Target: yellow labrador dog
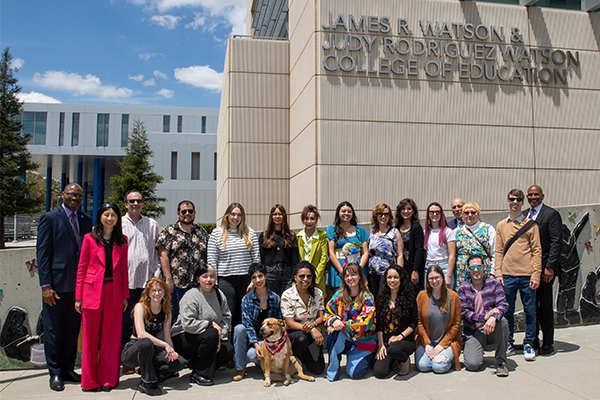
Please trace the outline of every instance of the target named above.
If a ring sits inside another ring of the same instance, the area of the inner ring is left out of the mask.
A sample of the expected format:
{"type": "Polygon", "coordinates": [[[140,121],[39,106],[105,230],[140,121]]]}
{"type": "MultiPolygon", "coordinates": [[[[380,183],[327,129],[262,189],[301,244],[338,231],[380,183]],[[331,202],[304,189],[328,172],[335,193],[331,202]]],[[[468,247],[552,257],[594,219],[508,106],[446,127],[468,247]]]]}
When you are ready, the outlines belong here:
{"type": "Polygon", "coordinates": [[[266,318],[260,329],[260,333],[264,340],[261,346],[261,351],[263,358],[260,362],[265,377],[264,386],[269,387],[272,381],[282,381],[286,386],[293,382],[292,377],[296,377],[308,381],[315,381],[314,377],[308,376],[303,373],[302,364],[292,355],[291,344],[285,329],[285,321],[274,318],[266,318]]]}

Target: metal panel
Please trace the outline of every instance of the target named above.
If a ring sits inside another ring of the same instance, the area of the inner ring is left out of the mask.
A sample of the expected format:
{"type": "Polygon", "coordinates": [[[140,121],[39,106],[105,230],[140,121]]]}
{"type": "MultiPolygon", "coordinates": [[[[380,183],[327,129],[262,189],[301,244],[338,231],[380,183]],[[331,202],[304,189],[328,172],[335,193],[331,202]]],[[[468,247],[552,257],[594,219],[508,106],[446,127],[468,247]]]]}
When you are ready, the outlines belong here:
{"type": "Polygon", "coordinates": [[[231,143],[231,172],[230,177],[233,179],[242,178],[253,179],[251,178],[270,179],[287,179],[289,176],[289,144],[266,144],[244,143],[231,143]]]}
{"type": "Polygon", "coordinates": [[[288,133],[289,127],[289,110],[283,109],[239,108],[231,108],[231,138],[232,142],[271,143],[289,143],[289,137],[288,133]]]}

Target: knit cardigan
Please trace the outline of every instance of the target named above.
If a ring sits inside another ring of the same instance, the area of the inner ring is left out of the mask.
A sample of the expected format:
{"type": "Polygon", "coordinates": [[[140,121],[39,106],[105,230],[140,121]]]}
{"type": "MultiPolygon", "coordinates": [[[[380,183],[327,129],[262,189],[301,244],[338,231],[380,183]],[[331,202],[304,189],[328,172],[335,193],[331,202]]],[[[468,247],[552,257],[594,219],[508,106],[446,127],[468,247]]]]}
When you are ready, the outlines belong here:
{"type": "MultiPolygon", "coordinates": [[[[443,348],[451,347],[453,354],[456,371],[461,370],[459,357],[461,352],[460,321],[461,321],[461,305],[459,297],[455,291],[448,290],[450,297],[451,316],[444,335],[439,343],[443,348]]],[[[425,289],[418,294],[417,299],[418,314],[417,335],[415,339],[417,348],[431,343],[430,335],[428,316],[430,297],[425,289]]]]}

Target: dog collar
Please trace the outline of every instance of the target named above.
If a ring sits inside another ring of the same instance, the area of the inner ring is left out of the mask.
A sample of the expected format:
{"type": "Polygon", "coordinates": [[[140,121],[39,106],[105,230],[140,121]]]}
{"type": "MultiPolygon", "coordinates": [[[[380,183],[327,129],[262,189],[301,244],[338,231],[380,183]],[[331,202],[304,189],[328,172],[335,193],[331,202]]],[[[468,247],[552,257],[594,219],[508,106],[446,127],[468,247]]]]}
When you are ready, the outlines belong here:
{"type": "Polygon", "coordinates": [[[274,342],[271,342],[265,341],[266,346],[267,350],[271,356],[275,355],[277,353],[282,350],[286,342],[287,338],[287,332],[288,331],[284,330],[284,334],[281,338],[274,342]]]}

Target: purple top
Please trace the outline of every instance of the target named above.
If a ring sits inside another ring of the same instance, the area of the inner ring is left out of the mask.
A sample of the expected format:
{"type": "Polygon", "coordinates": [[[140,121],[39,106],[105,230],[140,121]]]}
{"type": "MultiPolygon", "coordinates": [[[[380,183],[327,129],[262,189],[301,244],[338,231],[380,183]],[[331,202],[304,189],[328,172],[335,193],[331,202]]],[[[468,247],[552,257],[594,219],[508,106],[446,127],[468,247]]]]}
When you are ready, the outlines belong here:
{"type": "Polygon", "coordinates": [[[492,278],[484,277],[481,293],[483,304],[484,314],[475,312],[475,302],[476,292],[470,279],[466,281],[458,288],[458,294],[460,299],[464,326],[463,335],[463,341],[472,336],[477,329],[476,322],[485,322],[485,314],[496,307],[500,312],[492,315],[498,320],[507,312],[508,306],[502,285],[496,279],[492,278]]]}

